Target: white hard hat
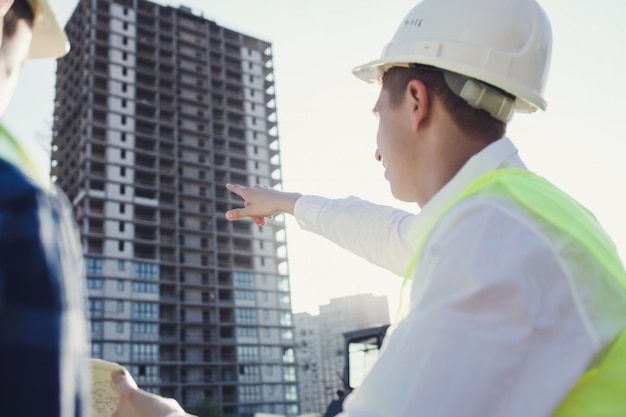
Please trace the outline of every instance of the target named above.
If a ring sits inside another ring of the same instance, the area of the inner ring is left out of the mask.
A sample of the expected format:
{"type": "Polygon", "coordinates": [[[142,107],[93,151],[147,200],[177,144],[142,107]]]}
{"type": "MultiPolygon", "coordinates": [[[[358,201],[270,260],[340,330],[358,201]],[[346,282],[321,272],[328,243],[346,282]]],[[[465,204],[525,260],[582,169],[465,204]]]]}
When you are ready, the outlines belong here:
{"type": "MultiPolygon", "coordinates": [[[[463,75],[499,88],[516,97],[514,107],[517,112],[532,112],[538,109],[545,110],[547,103],[543,97],[550,61],[552,41],[551,27],[547,16],[535,0],[423,0],[408,13],[401,23],[390,43],[385,46],[380,58],[355,68],[353,72],[357,77],[369,82],[379,82],[385,71],[394,66],[427,65],[463,75]]],[[[470,86],[468,92],[479,91],[480,87],[470,86]]]]}
{"type": "Polygon", "coordinates": [[[56,58],[61,57],[68,53],[70,48],[69,42],[66,35],[50,5],[50,0],[28,0],[34,14],[34,19],[32,31],[32,39],[28,57],[29,59],[36,58],[56,58]]]}

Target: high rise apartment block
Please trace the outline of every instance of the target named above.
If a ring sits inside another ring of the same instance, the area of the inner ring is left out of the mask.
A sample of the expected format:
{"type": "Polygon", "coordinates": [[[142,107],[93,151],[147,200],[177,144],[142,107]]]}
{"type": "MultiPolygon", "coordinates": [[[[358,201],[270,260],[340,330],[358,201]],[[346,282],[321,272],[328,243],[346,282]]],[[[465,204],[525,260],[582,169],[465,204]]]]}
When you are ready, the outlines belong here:
{"type": "Polygon", "coordinates": [[[322,355],[320,343],[319,320],[319,316],[315,316],[308,313],[296,313],[294,317],[296,349],[296,362],[299,369],[298,374],[299,396],[301,411],[304,413],[320,413],[324,411],[327,406],[322,379],[322,355]]]}
{"type": "Polygon", "coordinates": [[[260,412],[293,415],[299,413],[284,219],[279,217],[262,229],[247,221],[229,223],[224,218],[224,212],[242,202],[225,190],[225,183],[276,185],[282,183],[270,43],[222,27],[185,7],[167,7],[143,0],[80,0],[66,27],[72,46],[70,54],[59,61],[52,154],[52,176],[72,201],[84,247],[91,324],[92,356],[125,364],[143,388],[178,399],[186,408],[205,398],[219,405],[227,415],[260,412]]]}
{"type": "Polygon", "coordinates": [[[296,341],[296,352],[302,413],[323,413],[332,400],[337,398],[337,392],[344,389],[345,367],[345,342],[344,333],[389,324],[389,309],[386,296],[376,296],[372,294],[359,294],[344,297],[332,298],[328,304],[319,307],[319,315],[315,316],[305,313],[294,314],[296,341]]]}
{"type": "Polygon", "coordinates": [[[321,370],[326,404],[335,398],[337,390],[343,389],[343,382],[345,362],[344,358],[345,340],[342,334],[346,332],[383,325],[389,323],[389,308],[386,296],[375,296],[371,294],[360,294],[351,296],[332,298],[328,304],[320,306],[319,323],[321,349],[323,360],[321,370]]]}

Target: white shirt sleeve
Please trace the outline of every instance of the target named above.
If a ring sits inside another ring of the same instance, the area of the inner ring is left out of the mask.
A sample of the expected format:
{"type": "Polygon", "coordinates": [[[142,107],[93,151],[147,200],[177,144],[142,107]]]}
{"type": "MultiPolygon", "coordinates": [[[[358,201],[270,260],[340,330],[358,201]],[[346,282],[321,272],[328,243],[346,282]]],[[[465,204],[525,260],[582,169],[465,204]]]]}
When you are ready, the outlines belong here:
{"type": "Polygon", "coordinates": [[[483,205],[462,204],[456,207],[438,225],[424,247],[414,280],[422,283],[413,287],[410,314],[388,333],[381,355],[363,384],[345,400],[343,417],[410,417],[416,416],[457,417],[546,417],[552,412],[582,372],[581,365],[587,363],[593,353],[589,341],[579,339],[584,332],[558,261],[538,231],[508,212],[483,205]]]}
{"type": "Polygon", "coordinates": [[[294,216],[300,227],[323,236],[342,247],[365,259],[398,275],[403,276],[416,250],[415,228],[413,224],[416,218],[414,214],[390,207],[378,205],[353,197],[342,199],[328,199],[316,196],[305,195],[299,198],[294,208],[294,216]]]}

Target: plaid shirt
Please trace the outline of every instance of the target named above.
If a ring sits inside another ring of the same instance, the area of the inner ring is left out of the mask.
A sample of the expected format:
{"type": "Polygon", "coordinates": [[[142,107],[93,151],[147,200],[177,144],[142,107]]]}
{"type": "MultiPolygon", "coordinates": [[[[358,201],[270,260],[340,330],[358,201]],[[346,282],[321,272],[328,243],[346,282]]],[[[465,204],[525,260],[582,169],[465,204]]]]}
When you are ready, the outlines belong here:
{"type": "Polygon", "coordinates": [[[14,166],[0,158],[0,417],[19,416],[73,417],[89,415],[88,337],[84,298],[82,256],[69,202],[61,192],[40,187],[14,166]]]}

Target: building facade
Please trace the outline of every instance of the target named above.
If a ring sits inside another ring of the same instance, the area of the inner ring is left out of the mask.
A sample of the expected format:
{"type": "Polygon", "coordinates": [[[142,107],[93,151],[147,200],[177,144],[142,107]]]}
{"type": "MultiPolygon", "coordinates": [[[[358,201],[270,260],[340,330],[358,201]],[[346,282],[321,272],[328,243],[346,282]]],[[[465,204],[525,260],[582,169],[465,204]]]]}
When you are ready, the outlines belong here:
{"type": "Polygon", "coordinates": [[[93,356],[125,364],[143,388],[176,399],[187,408],[205,399],[219,405],[227,415],[260,412],[293,415],[299,412],[284,218],[280,216],[262,229],[249,221],[227,222],[223,213],[242,202],[224,188],[226,183],[280,185],[281,177],[271,50],[269,43],[220,26],[185,7],[173,8],[142,0],[80,0],[66,27],[73,50],[58,63],[51,175],[73,204],[85,251],[93,356]]]}
{"type": "Polygon", "coordinates": [[[368,328],[389,323],[389,310],[386,296],[375,296],[371,294],[359,294],[355,295],[331,299],[328,304],[320,306],[319,322],[321,351],[323,359],[321,370],[322,374],[323,392],[326,405],[337,397],[337,391],[344,388],[343,382],[344,372],[344,332],[368,328]]]}
{"type": "Polygon", "coordinates": [[[323,411],[327,405],[322,390],[323,385],[321,372],[322,360],[320,342],[319,321],[319,317],[306,313],[296,313],[294,317],[296,349],[296,358],[298,369],[298,382],[300,405],[302,413],[319,413],[323,411]]]}
{"type": "Polygon", "coordinates": [[[331,299],[329,303],[319,307],[319,315],[313,316],[307,313],[299,313],[295,315],[296,355],[298,368],[300,396],[302,412],[311,413],[323,413],[332,400],[337,399],[337,392],[344,389],[345,363],[344,351],[345,345],[344,333],[351,331],[369,328],[389,324],[389,309],[386,296],[375,296],[371,294],[359,294],[331,299]]]}

